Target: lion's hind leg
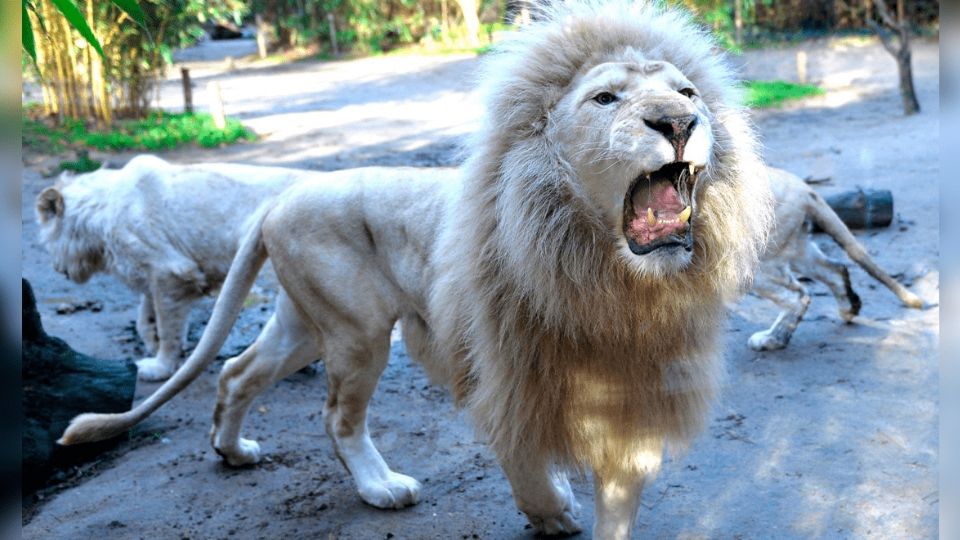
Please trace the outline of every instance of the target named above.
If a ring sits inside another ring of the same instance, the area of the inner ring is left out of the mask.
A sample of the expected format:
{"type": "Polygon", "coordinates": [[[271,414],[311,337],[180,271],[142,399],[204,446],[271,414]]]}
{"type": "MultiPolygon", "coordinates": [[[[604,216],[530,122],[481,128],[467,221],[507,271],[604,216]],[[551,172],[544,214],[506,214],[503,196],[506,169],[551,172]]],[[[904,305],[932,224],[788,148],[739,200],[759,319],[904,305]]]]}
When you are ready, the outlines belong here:
{"type": "Polygon", "coordinates": [[[321,346],[303,323],[288,297],[282,291],[277,300],[277,309],[255,342],[240,355],[227,361],[222,369],[218,386],[218,396],[211,433],[211,445],[231,466],[241,466],[256,463],[260,458],[260,449],[257,441],[240,438],[240,432],[244,418],[255,397],[277,381],[304,367],[321,355],[321,346]]]}
{"type": "Polygon", "coordinates": [[[762,297],[772,301],[783,309],[769,329],[755,333],[748,339],[748,345],[755,350],[770,350],[781,349],[787,346],[793,334],[806,311],[810,301],[810,297],[804,288],[785,265],[767,263],[762,266],[757,276],[753,292],[762,297]]]}
{"type": "Polygon", "coordinates": [[[151,285],[156,321],[158,344],[156,356],[143,358],[136,362],[139,380],[158,381],[167,379],[174,373],[181,358],[188,314],[197,296],[182,292],[183,288],[175,278],[155,279],[151,285]]]}
{"type": "Polygon", "coordinates": [[[418,501],[420,485],[414,478],[392,471],[374,445],[369,433],[366,420],[368,404],[389,357],[391,322],[374,331],[370,328],[359,331],[351,325],[344,324],[323,334],[329,338],[325,343],[325,363],[328,380],[328,395],[324,409],[325,429],[333,441],[335,451],[354,479],[360,496],[366,503],[379,508],[400,508],[414,504],[418,501]]]}
{"type": "Polygon", "coordinates": [[[154,354],[158,351],[159,345],[159,339],[158,335],[155,310],[152,293],[144,293],[141,298],[136,326],[137,333],[143,342],[146,350],[150,354],[154,354]]]}
{"type": "Polygon", "coordinates": [[[803,275],[818,280],[829,287],[838,304],[839,315],[847,323],[851,322],[861,309],[861,300],[852,287],[848,269],[845,265],[826,256],[814,242],[810,241],[807,246],[805,256],[794,260],[792,264],[795,270],[803,275]]]}

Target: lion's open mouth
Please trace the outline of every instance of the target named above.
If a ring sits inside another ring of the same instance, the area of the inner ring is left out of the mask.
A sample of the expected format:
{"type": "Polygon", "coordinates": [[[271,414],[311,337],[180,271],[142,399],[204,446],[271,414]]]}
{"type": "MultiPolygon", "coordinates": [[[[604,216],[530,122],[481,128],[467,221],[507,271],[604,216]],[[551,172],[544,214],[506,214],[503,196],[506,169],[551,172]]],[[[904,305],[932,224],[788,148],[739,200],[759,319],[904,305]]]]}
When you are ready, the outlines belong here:
{"type": "Polygon", "coordinates": [[[656,171],[641,175],[633,181],[625,196],[623,227],[628,246],[635,255],[644,255],[661,248],[681,247],[688,251],[692,250],[693,244],[692,217],[693,219],[692,195],[695,182],[700,171],[688,162],[676,162],[667,165],[656,171]]]}

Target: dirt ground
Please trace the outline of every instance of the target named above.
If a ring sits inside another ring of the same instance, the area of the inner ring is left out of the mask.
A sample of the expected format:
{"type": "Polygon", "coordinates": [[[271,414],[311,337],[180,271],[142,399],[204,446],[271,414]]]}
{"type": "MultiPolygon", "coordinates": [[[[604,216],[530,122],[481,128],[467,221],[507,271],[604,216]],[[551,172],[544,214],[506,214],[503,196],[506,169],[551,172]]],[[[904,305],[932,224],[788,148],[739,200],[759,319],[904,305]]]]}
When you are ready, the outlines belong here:
{"type": "MultiPolygon", "coordinates": [[[[865,306],[855,325],[842,325],[827,289],[817,284],[807,316],[786,351],[755,353],[745,346],[750,333],[768,326],[778,313],[773,305],[750,296],[733,308],[726,349],[727,381],[708,426],[686,455],[670,457],[658,478],[646,489],[637,535],[652,538],[936,538],[938,511],[938,307],[910,312],[857,267],[851,274],[865,306]]],[[[24,507],[24,539],[125,538],[522,538],[531,535],[491,454],[443,389],[430,385],[398,340],[371,407],[370,429],[389,464],[423,482],[422,502],[402,511],[380,511],[362,504],[324,433],[320,414],[325,393],[323,368],[287,378],[257,400],[246,424],[246,436],[259,439],[267,457],[260,466],[237,470],[223,466],[207,441],[218,363],[99,462],[68,471],[24,507]]],[[[894,61],[875,43],[818,42],[793,48],[749,52],[738,58],[746,77],[796,79],[795,53],[802,48],[809,58],[808,78],[829,90],[825,96],[755,115],[768,161],[803,176],[830,177],[823,192],[860,186],[893,190],[897,216],[891,228],[857,234],[874,258],[930,303],[939,296],[938,111],[938,48],[936,43],[917,43],[914,58],[922,114],[900,117],[894,61]]],[[[240,63],[232,72],[209,50],[188,55],[196,79],[195,101],[204,108],[208,83],[219,80],[228,110],[264,135],[263,141],[215,150],[188,149],[163,154],[173,162],[230,161],[324,169],[369,165],[448,165],[458,163],[457,141],[472,129],[480,112],[472,92],[473,57],[388,57],[345,62],[304,62],[274,67],[240,63]]],[[[136,358],[143,353],[134,332],[137,296],[103,275],[80,287],[55,274],[36,240],[32,198],[53,180],[40,175],[56,162],[42,156],[26,156],[23,190],[23,275],[34,284],[46,329],[83,352],[104,358],[136,358]],[[56,315],[57,303],[101,300],[103,311],[56,315]]],[[[276,282],[267,271],[255,290],[260,302],[245,312],[223,352],[225,359],[251,341],[270,312],[276,282]]],[[[594,519],[590,479],[579,479],[573,486],[583,507],[581,522],[588,530],[594,519]]],[[[179,108],[179,81],[171,80],[162,87],[161,100],[166,107],[179,108]]],[[[192,315],[190,334],[196,340],[213,303],[207,300],[192,315]]],[[[137,397],[147,396],[157,385],[140,383],[137,397]]],[[[832,254],[840,255],[829,241],[819,239],[832,254]]],[[[107,156],[118,164],[130,155],[107,156]]]]}

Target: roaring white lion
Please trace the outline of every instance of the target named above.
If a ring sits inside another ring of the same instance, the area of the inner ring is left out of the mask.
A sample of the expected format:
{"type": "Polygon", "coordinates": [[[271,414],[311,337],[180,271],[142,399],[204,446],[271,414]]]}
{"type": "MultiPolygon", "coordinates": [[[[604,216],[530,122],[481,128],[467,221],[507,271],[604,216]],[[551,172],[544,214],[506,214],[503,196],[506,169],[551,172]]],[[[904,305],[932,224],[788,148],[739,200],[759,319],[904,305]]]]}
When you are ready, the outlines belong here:
{"type": "Polygon", "coordinates": [[[796,278],[796,274],[822,282],[831,290],[838,304],[840,318],[850,323],[860,310],[862,302],[851,285],[848,269],[843,263],[828,258],[811,239],[806,224],[808,220],[813,220],[844,249],[850,258],[894,293],[906,307],[921,309],[925,303],[891,277],[870,258],[866,250],[826,202],[800,178],[786,171],[769,167],[770,182],[775,196],[775,224],[762,258],[753,292],[759,296],[770,300],[783,309],[770,328],[755,333],[748,339],[748,345],[755,350],[772,350],[786,347],[809,305],[810,297],[802,283],[796,278]]]}
{"type": "Polygon", "coordinates": [[[452,392],[487,437],[510,482],[516,502],[537,531],[550,534],[579,532],[576,503],[566,475],[571,471],[592,470],[596,495],[595,538],[627,538],[634,524],[643,485],[658,471],[666,444],[682,447],[700,430],[716,390],[725,303],[747,289],[772,215],[771,194],[729,67],[706,33],[679,11],[627,2],[558,2],[487,58],[484,122],[471,143],[469,158],[453,182],[439,172],[403,170],[390,176],[345,170],[329,181],[300,183],[282,194],[242,244],[200,343],[185,364],[154,394],[130,412],[116,415],[84,414],[73,420],[60,442],[71,444],[115,436],[142,420],[196,378],[219,350],[261,265],[270,258],[283,288],[276,312],[254,344],[223,367],[212,435],[213,446],[233,465],[258,461],[259,444],[240,437],[241,422],[255,395],[323,352],[329,382],[324,421],[337,453],[353,477],[362,500],[381,508],[400,507],[417,502],[420,485],[414,478],[392,471],[375,447],[366,425],[367,405],[388,358],[391,328],[399,319],[408,352],[452,392]]]}
{"type": "Polygon", "coordinates": [[[187,317],[193,302],[220,287],[242,237],[255,221],[257,209],[295,182],[316,173],[287,169],[226,164],[175,165],[150,155],[137,156],[120,170],[103,169],[76,176],[63,175],[54,187],[45,188],[35,200],[41,241],[51,255],[54,268],[71,280],[82,284],[97,272],[109,273],[142,295],[136,328],[148,351],[157,355],[137,361],[140,379],[159,380],[168,378],[177,366],[184,343],[187,317]]]}

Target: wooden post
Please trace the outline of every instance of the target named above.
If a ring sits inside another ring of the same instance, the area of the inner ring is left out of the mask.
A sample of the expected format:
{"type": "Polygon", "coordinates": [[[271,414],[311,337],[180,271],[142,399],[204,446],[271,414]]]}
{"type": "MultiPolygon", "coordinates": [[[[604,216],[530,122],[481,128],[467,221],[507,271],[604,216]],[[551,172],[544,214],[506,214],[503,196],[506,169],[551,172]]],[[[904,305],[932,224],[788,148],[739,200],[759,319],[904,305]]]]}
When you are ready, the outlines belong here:
{"type": "Polygon", "coordinates": [[[335,20],[334,16],[331,12],[327,14],[327,19],[329,27],[330,38],[332,54],[335,56],[339,56],[339,50],[337,41],[336,37],[335,20]]]}
{"type": "Polygon", "coordinates": [[[799,83],[803,84],[807,84],[807,55],[805,51],[801,50],[796,53],[796,62],[797,78],[799,83]]]}
{"type": "Polygon", "coordinates": [[[738,45],[742,45],[743,35],[743,29],[742,6],[742,0],[733,0],[734,8],[735,43],[738,45]]]}
{"type": "Polygon", "coordinates": [[[184,112],[191,115],[194,111],[193,107],[192,88],[189,71],[188,67],[181,67],[182,84],[184,99],[184,112]]]}
{"type": "Polygon", "coordinates": [[[262,15],[258,13],[255,17],[256,33],[256,38],[259,58],[262,59],[266,58],[267,54],[267,47],[264,21],[262,15]]]}
{"type": "Polygon", "coordinates": [[[210,94],[211,104],[210,109],[213,120],[218,129],[223,130],[226,126],[224,107],[221,89],[219,81],[214,81],[208,84],[208,91],[210,94]]]}

